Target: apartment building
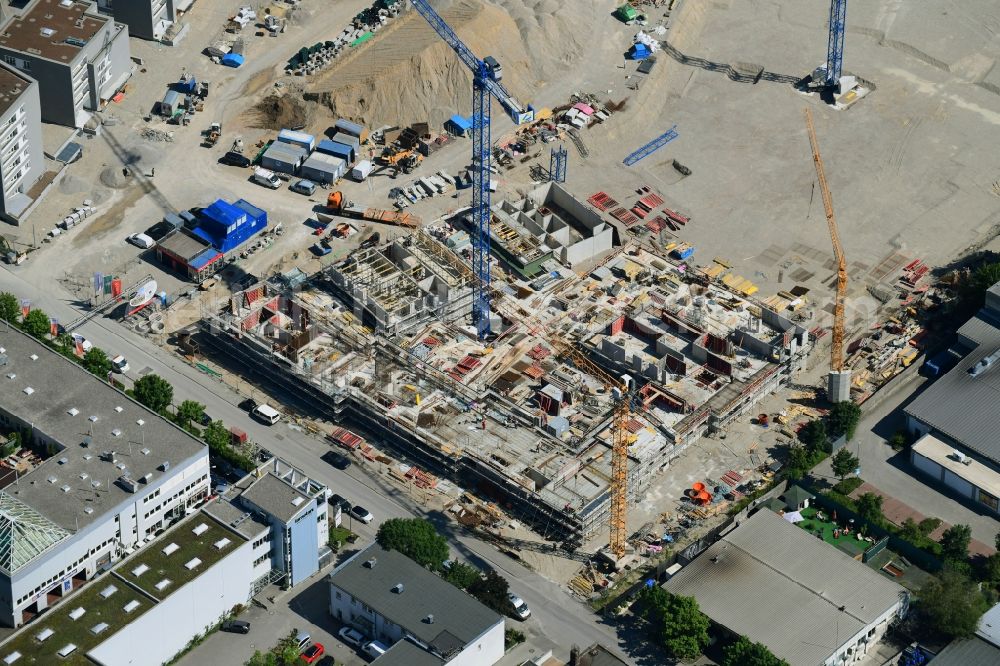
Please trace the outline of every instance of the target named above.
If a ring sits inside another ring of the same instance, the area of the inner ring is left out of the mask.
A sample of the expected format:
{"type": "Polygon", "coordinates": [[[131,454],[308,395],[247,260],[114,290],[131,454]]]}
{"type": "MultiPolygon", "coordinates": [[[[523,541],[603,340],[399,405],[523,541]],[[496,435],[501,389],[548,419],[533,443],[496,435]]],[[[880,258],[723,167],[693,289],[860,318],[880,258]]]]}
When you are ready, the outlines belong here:
{"type": "Polygon", "coordinates": [[[144,39],[158,41],[162,39],[176,19],[177,8],[174,0],[98,0],[97,4],[100,11],[113,16],[115,20],[127,26],[130,35],[144,39]]]}
{"type": "Polygon", "coordinates": [[[90,112],[101,109],[126,82],[132,71],[127,26],[97,13],[95,4],[70,0],[36,0],[23,14],[8,21],[0,31],[0,60],[15,67],[38,82],[42,121],[73,127],[82,127],[90,117],[90,112]]]}
{"type": "Polygon", "coordinates": [[[5,220],[17,224],[30,210],[33,203],[32,188],[38,181],[44,170],[43,144],[42,140],[39,91],[37,82],[5,64],[0,63],[0,184],[0,214],[5,220]]]}

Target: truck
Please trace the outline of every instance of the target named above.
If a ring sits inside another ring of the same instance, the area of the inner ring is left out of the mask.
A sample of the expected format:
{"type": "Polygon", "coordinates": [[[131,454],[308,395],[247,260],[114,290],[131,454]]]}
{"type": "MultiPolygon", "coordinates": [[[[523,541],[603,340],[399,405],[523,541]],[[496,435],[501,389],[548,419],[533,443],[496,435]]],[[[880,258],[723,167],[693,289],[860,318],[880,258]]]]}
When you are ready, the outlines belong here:
{"type": "Polygon", "coordinates": [[[280,187],[282,182],[274,172],[260,167],[255,168],[252,180],[257,183],[275,190],[280,187]]]}
{"type": "Polygon", "coordinates": [[[419,226],[420,220],[411,214],[407,212],[361,207],[346,199],[340,191],[336,191],[329,194],[327,200],[327,208],[334,213],[345,217],[406,227],[415,228],[419,226]]]}

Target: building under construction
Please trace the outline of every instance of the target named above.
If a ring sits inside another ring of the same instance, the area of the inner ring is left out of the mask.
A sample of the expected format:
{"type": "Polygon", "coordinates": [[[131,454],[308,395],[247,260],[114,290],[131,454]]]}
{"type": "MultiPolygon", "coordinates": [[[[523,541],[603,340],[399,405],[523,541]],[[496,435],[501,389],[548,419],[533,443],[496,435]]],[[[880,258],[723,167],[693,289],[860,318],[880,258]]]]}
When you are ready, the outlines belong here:
{"type": "Polygon", "coordinates": [[[807,331],[720,286],[691,279],[666,259],[634,248],[613,255],[586,276],[554,277],[539,290],[513,282],[494,298],[494,310],[506,320],[496,339],[482,344],[467,323],[470,272],[460,258],[434,236],[443,237],[440,227],[354,256],[334,265],[297,287],[280,277],[237,294],[206,318],[204,351],[225,353],[267,382],[287,405],[350,429],[426,473],[446,478],[490,500],[550,538],[578,543],[606,529],[610,507],[612,419],[616,395],[606,385],[559,356],[553,336],[585,351],[594,361],[635,387],[635,410],[626,426],[629,440],[628,493],[634,501],[662,469],[708,429],[723,427],[785,381],[806,350],[807,331]]]}

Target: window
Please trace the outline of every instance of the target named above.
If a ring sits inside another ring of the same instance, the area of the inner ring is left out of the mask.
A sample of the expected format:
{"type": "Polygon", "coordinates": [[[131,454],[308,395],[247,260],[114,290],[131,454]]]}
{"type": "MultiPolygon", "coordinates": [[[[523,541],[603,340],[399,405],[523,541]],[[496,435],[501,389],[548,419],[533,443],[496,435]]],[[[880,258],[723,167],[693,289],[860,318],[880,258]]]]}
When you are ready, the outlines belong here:
{"type": "Polygon", "coordinates": [[[21,60],[23,61],[20,61],[19,68],[27,72],[27,71],[31,71],[31,65],[30,61],[25,60],[21,60]]]}
{"type": "Polygon", "coordinates": [[[996,512],[998,511],[998,498],[995,496],[980,489],[979,492],[979,501],[986,506],[996,512]]]}
{"type": "Polygon", "coordinates": [[[18,60],[14,57],[9,55],[4,55],[3,57],[3,61],[8,64],[16,66],[18,60]]]}
{"type": "Polygon", "coordinates": [[[339,600],[342,598],[341,592],[340,591],[336,591],[335,594],[335,598],[339,600]]]}

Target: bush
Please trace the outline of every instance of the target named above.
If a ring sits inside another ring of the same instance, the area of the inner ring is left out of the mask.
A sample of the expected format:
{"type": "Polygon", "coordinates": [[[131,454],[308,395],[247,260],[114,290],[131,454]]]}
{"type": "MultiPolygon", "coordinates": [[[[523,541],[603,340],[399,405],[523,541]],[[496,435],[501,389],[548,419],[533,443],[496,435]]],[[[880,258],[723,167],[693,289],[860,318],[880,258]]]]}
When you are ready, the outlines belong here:
{"type": "Polygon", "coordinates": [[[895,451],[901,451],[907,447],[909,443],[909,438],[906,432],[902,430],[898,430],[892,435],[888,441],[888,443],[895,451]]]}
{"type": "Polygon", "coordinates": [[[736,641],[725,648],[720,666],[789,666],[788,662],[775,656],[764,644],[751,641],[744,636],[740,636],[736,641]]]}
{"type": "Polygon", "coordinates": [[[842,495],[847,496],[863,484],[864,482],[860,477],[852,477],[842,480],[833,486],[834,491],[842,495]]]}
{"type": "Polygon", "coordinates": [[[524,633],[516,629],[510,628],[505,629],[505,651],[508,651],[517,645],[525,641],[525,637],[524,633]]]}
{"type": "Polygon", "coordinates": [[[473,566],[460,562],[454,562],[443,572],[442,577],[451,584],[463,590],[467,590],[477,581],[481,579],[481,572],[473,566]]]}
{"type": "Polygon", "coordinates": [[[449,551],[447,542],[430,522],[416,518],[411,519],[393,518],[382,523],[377,532],[376,540],[380,546],[388,550],[395,550],[405,555],[422,566],[437,571],[448,557],[449,551]]]}
{"type": "Polygon", "coordinates": [[[43,341],[47,339],[51,329],[51,324],[49,316],[43,311],[38,309],[29,310],[28,316],[23,319],[21,323],[21,327],[25,332],[39,340],[43,341]]]}

